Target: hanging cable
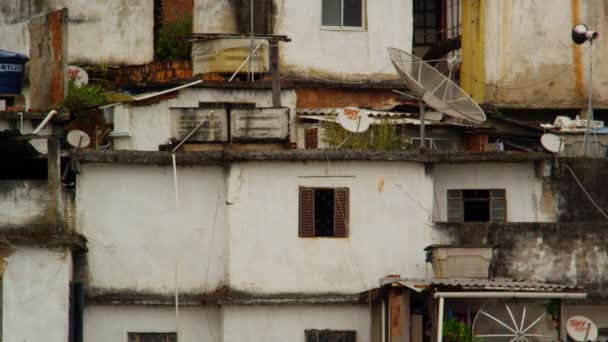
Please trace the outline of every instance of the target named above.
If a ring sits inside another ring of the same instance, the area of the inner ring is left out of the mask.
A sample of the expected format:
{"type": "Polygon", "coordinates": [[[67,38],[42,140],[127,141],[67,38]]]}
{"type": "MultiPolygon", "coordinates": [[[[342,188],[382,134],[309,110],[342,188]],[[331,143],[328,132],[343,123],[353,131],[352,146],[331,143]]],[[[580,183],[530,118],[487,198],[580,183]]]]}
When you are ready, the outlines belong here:
{"type": "Polygon", "coordinates": [[[566,167],[571,174],[578,185],[585,194],[589,200],[599,211],[608,221],[608,214],[605,213],[602,209],[595,201],[584,187],[576,175],[570,167],[566,164],[563,165],[566,167]]]}

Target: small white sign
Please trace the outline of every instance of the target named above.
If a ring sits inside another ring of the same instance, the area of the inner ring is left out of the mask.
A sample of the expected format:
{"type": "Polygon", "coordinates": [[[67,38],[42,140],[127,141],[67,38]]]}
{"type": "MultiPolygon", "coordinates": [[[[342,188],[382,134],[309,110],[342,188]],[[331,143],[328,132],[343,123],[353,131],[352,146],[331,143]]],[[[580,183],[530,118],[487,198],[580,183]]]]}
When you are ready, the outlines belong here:
{"type": "Polygon", "coordinates": [[[573,340],[582,342],[583,341],[593,341],[597,339],[598,335],[598,330],[596,325],[589,319],[583,316],[574,316],[569,318],[567,322],[567,333],[573,340]]]}
{"type": "Polygon", "coordinates": [[[80,87],[89,83],[89,79],[88,75],[85,70],[77,66],[68,66],[68,71],[67,69],[68,76],[68,80],[73,81],[74,81],[77,86],[80,87]]]}

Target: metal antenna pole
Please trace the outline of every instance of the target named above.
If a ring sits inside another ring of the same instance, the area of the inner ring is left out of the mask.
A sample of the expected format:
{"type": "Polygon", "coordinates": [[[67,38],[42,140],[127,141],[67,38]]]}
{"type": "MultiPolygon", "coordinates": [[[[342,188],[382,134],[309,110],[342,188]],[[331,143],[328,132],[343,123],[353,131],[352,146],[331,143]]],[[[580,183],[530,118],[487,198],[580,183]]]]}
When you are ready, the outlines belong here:
{"type": "Polygon", "coordinates": [[[593,40],[590,40],[589,63],[589,69],[588,92],[588,106],[587,117],[586,128],[584,136],[584,156],[586,158],[589,140],[590,123],[593,119],[592,96],[592,73],[593,67],[592,69],[593,57],[593,40]]]}
{"type": "Polygon", "coordinates": [[[254,0],[250,0],[250,21],[251,31],[250,33],[251,37],[249,59],[249,74],[250,76],[248,77],[253,83],[254,79],[253,63],[254,43],[255,38],[254,33],[254,0]]]}
{"type": "Polygon", "coordinates": [[[420,146],[425,148],[425,113],[424,102],[420,101],[419,100],[420,116],[420,136],[421,142],[420,146]]]}

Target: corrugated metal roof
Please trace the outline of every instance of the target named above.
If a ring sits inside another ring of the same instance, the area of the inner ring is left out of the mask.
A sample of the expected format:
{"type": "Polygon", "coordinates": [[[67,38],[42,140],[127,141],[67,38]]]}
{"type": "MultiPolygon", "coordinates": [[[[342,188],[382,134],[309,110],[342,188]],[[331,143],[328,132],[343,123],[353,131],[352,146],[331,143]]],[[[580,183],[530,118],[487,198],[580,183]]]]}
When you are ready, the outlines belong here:
{"type": "MultiPolygon", "coordinates": [[[[338,115],[338,111],[343,108],[296,108],[298,115],[329,115],[333,116],[338,115]]],[[[403,117],[417,117],[418,114],[402,112],[390,111],[369,110],[365,110],[372,117],[376,116],[403,117]]],[[[431,113],[433,112],[429,112],[428,120],[432,120],[437,116],[431,113]]],[[[443,116],[441,113],[437,113],[441,116],[435,120],[440,120],[443,116]]]]}
{"type": "Polygon", "coordinates": [[[384,278],[380,280],[381,286],[391,284],[400,285],[418,292],[429,289],[439,287],[450,287],[457,288],[462,291],[509,291],[513,292],[517,291],[526,292],[575,292],[582,291],[580,287],[542,282],[508,279],[506,278],[482,279],[460,278],[437,279],[437,278],[425,280],[421,279],[406,279],[384,278]]]}

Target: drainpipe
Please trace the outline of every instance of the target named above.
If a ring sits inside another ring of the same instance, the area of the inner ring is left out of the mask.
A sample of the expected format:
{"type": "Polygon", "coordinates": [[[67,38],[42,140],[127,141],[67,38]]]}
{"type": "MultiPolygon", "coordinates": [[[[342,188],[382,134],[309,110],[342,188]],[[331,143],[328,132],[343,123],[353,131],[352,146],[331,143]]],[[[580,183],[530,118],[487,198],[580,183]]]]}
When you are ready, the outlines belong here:
{"type": "Polygon", "coordinates": [[[55,110],[51,110],[44,119],[34,131],[33,133],[34,135],[37,134],[46,126],[53,116],[57,114],[57,111],[55,110]]]}

